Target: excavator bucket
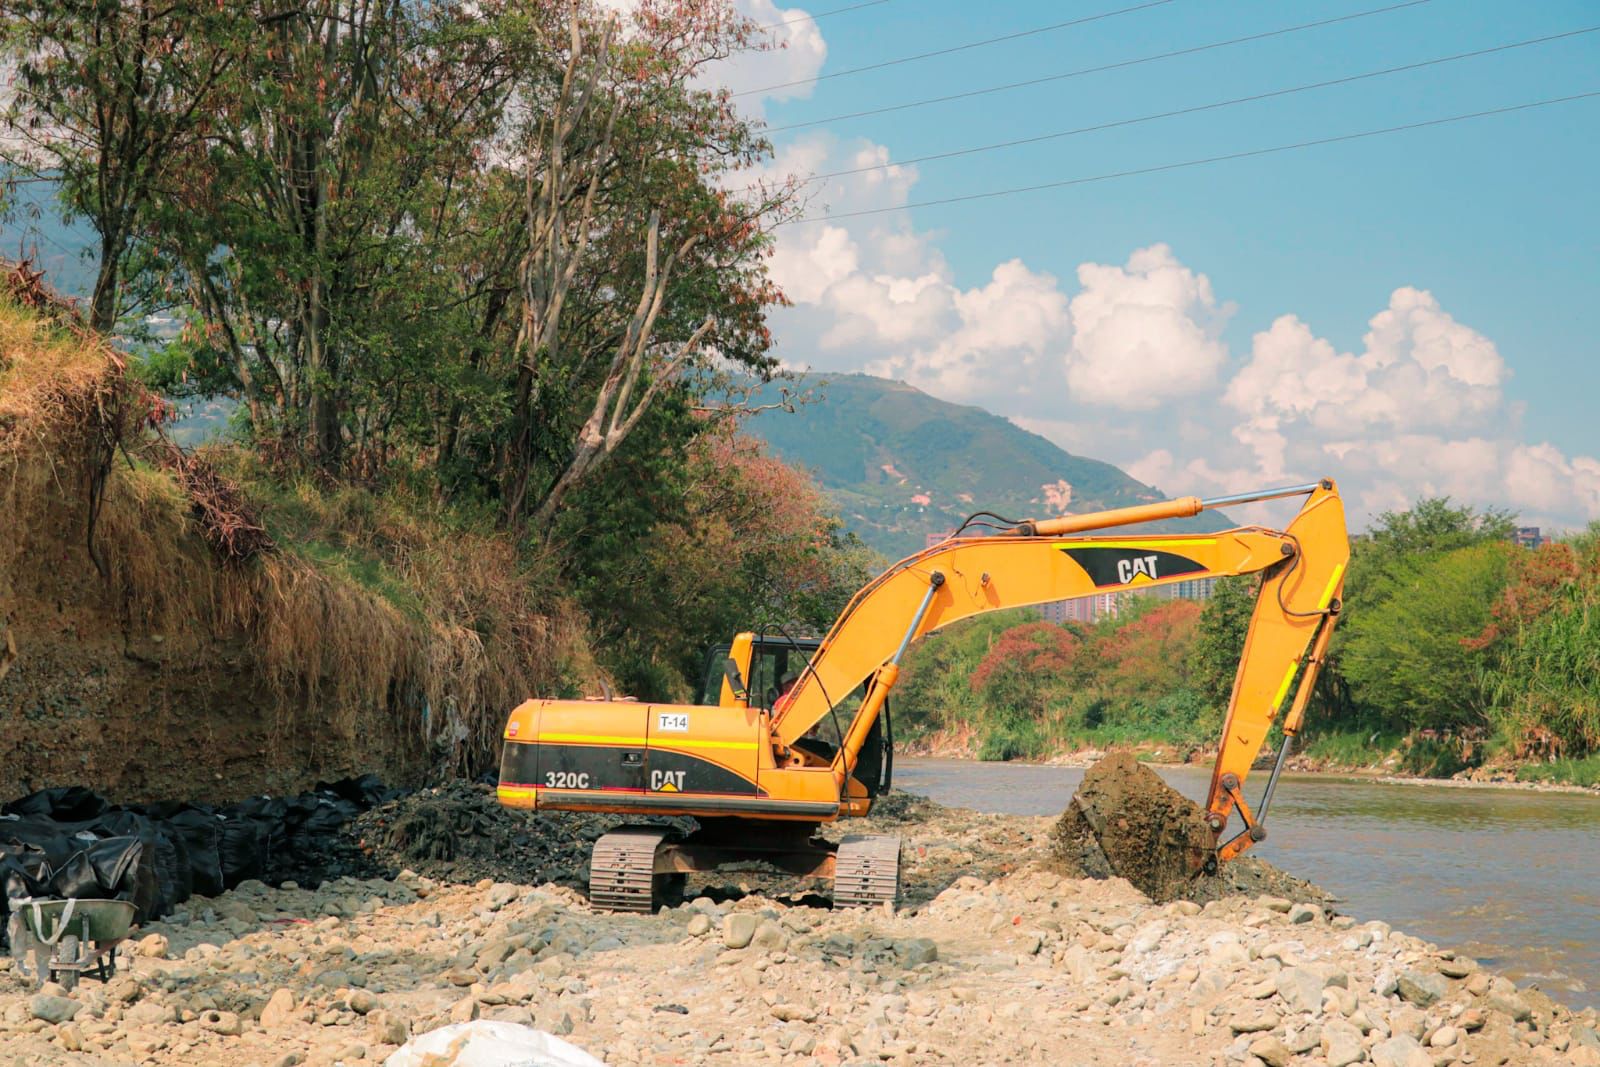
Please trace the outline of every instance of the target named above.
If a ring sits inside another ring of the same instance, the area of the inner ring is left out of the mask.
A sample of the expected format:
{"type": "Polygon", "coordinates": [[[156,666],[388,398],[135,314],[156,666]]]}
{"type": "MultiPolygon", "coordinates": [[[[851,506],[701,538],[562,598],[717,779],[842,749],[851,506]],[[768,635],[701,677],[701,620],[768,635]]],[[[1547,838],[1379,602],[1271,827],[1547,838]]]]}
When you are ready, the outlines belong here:
{"type": "Polygon", "coordinates": [[[1137,761],[1131,753],[1111,753],[1089,768],[1077,792],[1053,831],[1056,851],[1064,865],[1092,877],[1123,877],[1155,901],[1167,901],[1183,896],[1194,878],[1215,863],[1215,834],[1211,831],[1200,808],[1166,785],[1152,770],[1137,761]]]}

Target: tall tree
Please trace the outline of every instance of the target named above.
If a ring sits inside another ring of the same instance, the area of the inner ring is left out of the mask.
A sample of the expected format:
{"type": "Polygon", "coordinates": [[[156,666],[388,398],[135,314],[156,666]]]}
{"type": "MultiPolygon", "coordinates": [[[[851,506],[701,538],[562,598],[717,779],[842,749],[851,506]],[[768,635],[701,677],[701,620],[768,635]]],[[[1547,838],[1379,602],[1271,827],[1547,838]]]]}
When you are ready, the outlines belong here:
{"type": "MultiPolygon", "coordinates": [[[[618,450],[665,391],[682,387],[691,374],[722,360],[765,374],[774,368],[762,311],[781,297],[766,278],[764,223],[783,207],[783,196],[732,197],[720,187],[727,174],[758,159],[769,148],[725,93],[699,87],[706,66],[750,46],[753,24],[734,16],[727,0],[646,0],[625,27],[585,4],[570,12],[559,71],[529,63],[530,82],[519,88],[522,113],[511,149],[518,161],[525,193],[522,260],[519,266],[520,326],[513,343],[515,373],[508,434],[497,456],[502,510],[507,523],[547,530],[570,493],[618,450]],[[552,424],[547,412],[552,397],[570,405],[571,424],[552,424]]],[[[548,52],[555,42],[538,35],[527,42],[548,52]]]]}
{"type": "Polygon", "coordinates": [[[0,40],[16,73],[4,119],[12,133],[6,163],[34,179],[58,182],[65,213],[87,219],[98,235],[98,258],[89,318],[94,329],[112,331],[120,315],[127,264],[152,203],[180,177],[188,149],[207,136],[221,97],[254,32],[254,23],[244,5],[196,0],[8,0],[0,10],[0,40]]]}
{"type": "Polygon", "coordinates": [[[250,404],[258,435],[275,427],[285,440],[301,443],[319,466],[339,471],[353,445],[364,467],[383,461],[397,428],[432,430],[433,422],[419,406],[436,400],[435,387],[454,376],[486,291],[481,283],[482,213],[473,205],[482,180],[482,149],[499,121],[511,80],[501,45],[480,29],[467,5],[439,0],[417,4],[379,0],[312,0],[271,19],[205,142],[190,156],[189,180],[169,199],[160,237],[176,279],[187,288],[204,328],[198,344],[213,353],[250,404]]]}
{"type": "Polygon", "coordinates": [[[1491,609],[1505,587],[1512,545],[1492,542],[1441,551],[1411,553],[1397,558],[1380,579],[1366,585],[1366,598],[1341,626],[1343,641],[1339,664],[1355,698],[1382,724],[1410,729],[1474,726],[1483,724],[1490,701],[1482,685],[1486,656],[1471,645],[1491,621],[1491,609]]]}

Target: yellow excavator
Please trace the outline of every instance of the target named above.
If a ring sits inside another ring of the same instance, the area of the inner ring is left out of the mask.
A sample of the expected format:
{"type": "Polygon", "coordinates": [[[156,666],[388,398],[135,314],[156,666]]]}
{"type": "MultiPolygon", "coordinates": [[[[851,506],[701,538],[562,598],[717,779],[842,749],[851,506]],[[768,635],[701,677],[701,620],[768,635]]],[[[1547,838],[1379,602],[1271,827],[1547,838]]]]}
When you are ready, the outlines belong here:
{"type": "Polygon", "coordinates": [[[799,876],[833,878],[835,906],[871,906],[898,897],[900,842],[895,836],[848,834],[836,845],[813,835],[820,823],[867,814],[886,780],[892,746],[882,715],[908,646],[923,634],[984,612],[1216,576],[1257,575],[1259,589],[1223,729],[1206,807],[1216,861],[1227,861],[1265,837],[1264,819],[1338,617],[1349,546],[1342,502],[1332,479],[1315,483],[1209,499],[1190,497],[1088,514],[1018,522],[980,511],[943,542],[893,565],[858,592],[814,651],[796,646],[792,675],[766,663],[754,635],[740,635],[730,648],[716,704],[672,705],[616,700],[529,700],[512,711],[505,730],[498,799],[509,808],[693,817],[699,828],[686,836],[665,825],[622,826],[597,840],[590,868],[591,902],[615,910],[650,911],[665,880],[757,859],[799,876]],[[1207,534],[1104,535],[1096,531],[1193,516],[1205,510],[1298,496],[1306,498],[1294,519],[1282,531],[1253,525],[1207,534]],[[1292,688],[1282,743],[1260,803],[1253,810],[1243,797],[1244,782],[1292,688]],[[837,744],[816,737],[825,723],[837,744]],[[1241,827],[1229,837],[1227,824],[1237,814],[1241,827]]]}

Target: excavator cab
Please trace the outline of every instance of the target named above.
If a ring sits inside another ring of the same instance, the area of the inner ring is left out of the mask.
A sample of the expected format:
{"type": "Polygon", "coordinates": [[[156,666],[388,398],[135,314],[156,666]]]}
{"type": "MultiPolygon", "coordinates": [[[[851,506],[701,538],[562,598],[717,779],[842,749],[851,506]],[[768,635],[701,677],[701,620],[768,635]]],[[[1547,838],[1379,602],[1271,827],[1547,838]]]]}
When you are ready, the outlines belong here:
{"type": "MultiPolygon", "coordinates": [[[[727,707],[754,707],[769,713],[806,671],[821,645],[820,639],[746,632],[736,635],[731,643],[711,646],[705,658],[698,704],[727,707]]],[[[883,710],[864,742],[854,775],[872,799],[891,789],[893,768],[892,714],[886,697],[883,710]]],[[[824,717],[807,735],[796,740],[794,748],[816,757],[820,764],[831,764],[841,744],[843,726],[866,695],[865,682],[841,700],[839,716],[824,717]]]]}

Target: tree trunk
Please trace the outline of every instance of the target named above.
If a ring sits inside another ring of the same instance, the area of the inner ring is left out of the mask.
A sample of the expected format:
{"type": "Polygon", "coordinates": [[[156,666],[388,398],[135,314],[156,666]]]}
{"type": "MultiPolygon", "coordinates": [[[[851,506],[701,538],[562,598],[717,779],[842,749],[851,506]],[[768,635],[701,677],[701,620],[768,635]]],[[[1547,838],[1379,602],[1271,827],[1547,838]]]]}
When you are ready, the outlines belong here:
{"type": "Polygon", "coordinates": [[[100,259],[95,286],[91,302],[90,326],[102,334],[110,334],[115,328],[119,301],[121,242],[119,235],[108,230],[102,237],[100,259]]]}
{"type": "Polygon", "coordinates": [[[589,472],[603,453],[603,439],[580,438],[577,450],[555,483],[541,501],[532,518],[533,527],[545,535],[549,533],[555,518],[568,494],[589,472]]]}

